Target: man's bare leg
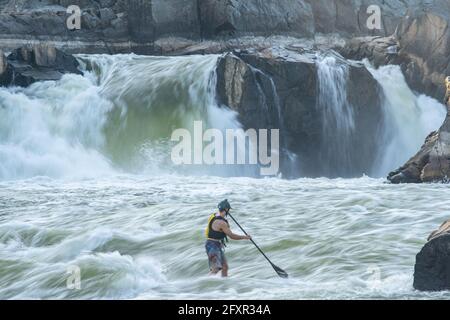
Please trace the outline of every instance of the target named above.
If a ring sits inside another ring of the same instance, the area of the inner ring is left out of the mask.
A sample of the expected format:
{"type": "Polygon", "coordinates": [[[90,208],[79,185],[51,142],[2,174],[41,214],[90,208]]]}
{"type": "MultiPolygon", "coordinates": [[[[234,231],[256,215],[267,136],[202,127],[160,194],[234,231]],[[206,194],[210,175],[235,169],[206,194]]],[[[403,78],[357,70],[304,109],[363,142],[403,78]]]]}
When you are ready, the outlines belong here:
{"type": "Polygon", "coordinates": [[[222,273],[222,277],[228,277],[228,265],[225,261],[225,263],[223,263],[222,273]]]}
{"type": "MultiPolygon", "coordinates": [[[[209,276],[212,276],[217,274],[220,270],[218,267],[214,267],[211,269],[210,270],[209,276]]],[[[216,265],[217,257],[213,256],[211,257],[210,258],[211,262],[212,260],[212,265],[214,266],[216,265]]]]}

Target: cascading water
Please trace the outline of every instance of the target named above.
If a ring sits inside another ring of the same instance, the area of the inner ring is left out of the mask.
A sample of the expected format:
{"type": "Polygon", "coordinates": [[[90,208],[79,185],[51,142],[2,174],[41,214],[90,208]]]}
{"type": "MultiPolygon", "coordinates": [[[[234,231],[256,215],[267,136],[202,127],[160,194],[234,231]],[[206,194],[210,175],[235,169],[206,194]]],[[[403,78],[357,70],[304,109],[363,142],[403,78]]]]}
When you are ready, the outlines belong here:
{"type": "Polygon", "coordinates": [[[349,176],[352,172],[352,138],[355,134],[355,125],[353,111],[353,107],[348,103],[347,97],[348,65],[339,61],[334,55],[328,55],[324,56],[319,56],[317,61],[318,83],[317,107],[320,111],[323,117],[322,124],[322,133],[320,150],[321,156],[321,164],[325,173],[329,177],[349,176]]]}
{"type": "Polygon", "coordinates": [[[38,83],[26,89],[18,88],[0,88],[0,179],[4,180],[42,176],[56,177],[67,176],[79,177],[101,175],[111,171],[110,161],[97,149],[105,142],[101,130],[106,121],[105,114],[114,107],[111,103],[99,95],[99,88],[95,86],[86,78],[74,75],[66,75],[59,83],[51,82],[38,83]]]}
{"type": "Polygon", "coordinates": [[[408,86],[399,66],[385,66],[375,69],[366,61],[366,66],[383,89],[383,105],[384,125],[379,137],[380,145],[380,153],[377,158],[375,166],[371,175],[375,177],[384,177],[391,171],[401,166],[420,149],[426,138],[431,132],[438,129],[442,124],[446,115],[446,109],[444,105],[433,99],[424,95],[418,95],[412,92],[408,86]]]}
{"type": "MultiPolygon", "coordinates": [[[[378,138],[379,148],[373,155],[375,159],[373,168],[363,174],[375,177],[385,177],[390,172],[403,164],[418,151],[429,133],[438,129],[445,119],[446,109],[441,103],[429,97],[413,93],[407,84],[399,66],[385,66],[375,70],[366,60],[365,65],[382,88],[381,96],[383,121],[378,138]]],[[[348,63],[335,55],[318,56],[317,66],[318,78],[318,88],[317,105],[323,117],[323,128],[320,151],[321,155],[321,165],[327,177],[346,177],[354,175],[352,167],[359,156],[354,149],[354,139],[359,133],[355,131],[354,106],[347,100],[348,63]]]]}
{"type": "Polygon", "coordinates": [[[185,128],[192,132],[194,121],[202,121],[204,129],[215,128],[220,130],[241,128],[235,113],[226,108],[219,108],[216,103],[216,78],[215,71],[218,55],[169,58],[165,57],[146,57],[131,55],[92,55],[79,57],[88,70],[84,76],[66,75],[61,81],[37,83],[26,89],[18,88],[0,88],[0,179],[12,179],[39,176],[62,177],[73,176],[77,177],[99,175],[119,170],[133,173],[178,172],[225,175],[252,175],[254,170],[250,168],[237,168],[233,166],[196,167],[184,166],[176,168],[171,164],[170,149],[173,145],[169,140],[174,129],[185,128]]]}
{"type": "Polygon", "coordinates": [[[299,169],[298,156],[293,152],[291,152],[287,146],[288,144],[288,136],[286,132],[281,106],[280,97],[279,97],[275,83],[272,77],[267,77],[270,79],[270,83],[273,94],[275,104],[278,114],[278,121],[280,130],[282,137],[282,148],[281,152],[283,161],[283,170],[287,176],[292,176],[297,177],[299,173],[299,169]]]}
{"type": "Polygon", "coordinates": [[[298,164],[298,157],[295,153],[290,151],[288,147],[288,141],[289,137],[286,131],[280,99],[276,85],[272,77],[259,69],[252,66],[250,66],[259,92],[260,105],[262,105],[266,114],[272,119],[277,119],[271,125],[280,130],[280,156],[282,160],[282,170],[285,175],[289,177],[291,176],[298,177],[299,173],[298,166],[302,164],[298,164]]]}
{"type": "MultiPolygon", "coordinates": [[[[227,176],[257,176],[256,168],[224,165],[214,166],[173,166],[170,157],[171,142],[169,137],[175,128],[188,128],[192,133],[194,120],[203,120],[204,127],[217,129],[240,128],[236,113],[216,104],[216,68],[218,56],[162,57],[146,57],[131,55],[89,55],[79,57],[86,71],[84,76],[66,75],[61,81],[37,83],[28,88],[0,88],[0,179],[4,180],[39,176],[62,177],[89,177],[120,172],[143,173],[170,173],[207,174],[227,176]]],[[[429,132],[438,128],[445,114],[445,109],[437,102],[424,96],[416,97],[407,86],[399,69],[395,67],[386,67],[376,70],[367,66],[384,90],[384,128],[380,137],[380,153],[375,167],[368,175],[383,176],[400,165],[416,152],[429,132]]],[[[318,84],[317,107],[323,116],[323,129],[320,148],[322,170],[328,178],[352,176],[352,164],[356,158],[352,143],[356,135],[353,108],[347,99],[348,64],[335,55],[323,55],[317,60],[318,84]]],[[[285,146],[286,141],[281,104],[273,79],[253,67],[254,74],[265,79],[262,83],[258,82],[263,106],[272,119],[279,119],[272,126],[281,129],[282,154],[286,163],[293,163],[287,171],[293,172],[301,165],[285,146]]]]}

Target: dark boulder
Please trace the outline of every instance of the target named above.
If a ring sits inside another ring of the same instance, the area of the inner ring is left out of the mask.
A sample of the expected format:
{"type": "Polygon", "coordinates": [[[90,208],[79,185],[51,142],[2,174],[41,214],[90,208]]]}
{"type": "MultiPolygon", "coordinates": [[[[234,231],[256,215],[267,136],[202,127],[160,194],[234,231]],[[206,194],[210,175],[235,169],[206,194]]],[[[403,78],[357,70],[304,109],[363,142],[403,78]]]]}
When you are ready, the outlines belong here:
{"type": "MultiPolygon", "coordinates": [[[[359,64],[348,64],[347,93],[348,104],[354,111],[355,129],[350,138],[352,147],[350,157],[351,168],[342,168],[335,160],[337,154],[322,154],[323,149],[330,150],[338,146],[333,146],[324,135],[325,122],[322,109],[318,106],[319,84],[316,56],[313,52],[292,52],[267,49],[260,52],[238,52],[234,55],[227,55],[219,60],[218,72],[217,93],[219,102],[238,112],[239,119],[245,128],[253,128],[280,129],[281,148],[291,151],[281,158],[281,170],[284,175],[293,177],[304,176],[330,176],[330,172],[342,176],[359,176],[370,171],[374,163],[378,149],[377,135],[383,120],[381,108],[381,90],[377,82],[366,68],[359,64]],[[292,163],[292,154],[295,154],[295,163],[292,163]]],[[[342,63],[346,63],[342,58],[342,63]]]]}
{"type": "Polygon", "coordinates": [[[228,54],[219,59],[217,70],[217,90],[218,100],[221,105],[225,105],[239,113],[239,121],[247,128],[252,128],[256,129],[265,128],[279,128],[279,124],[278,113],[275,94],[270,77],[245,62],[240,58],[232,54],[228,54]]]}
{"type": "Polygon", "coordinates": [[[7,59],[4,53],[0,50],[0,85],[7,85],[9,82],[11,78],[11,69],[7,61],[7,59]]]}
{"type": "Polygon", "coordinates": [[[450,290],[450,234],[447,232],[431,239],[422,249],[417,255],[416,259],[414,275],[414,281],[413,285],[416,290],[425,291],[437,291],[450,290]]]}
{"type": "Polygon", "coordinates": [[[293,149],[295,143],[289,143],[293,140],[303,141],[301,149],[302,154],[308,154],[308,148],[313,147],[309,144],[314,138],[308,141],[304,136],[313,136],[318,134],[317,122],[308,120],[317,119],[317,112],[314,107],[315,99],[315,66],[312,60],[301,62],[287,61],[268,55],[256,53],[240,53],[236,55],[228,54],[220,59],[217,70],[217,93],[219,103],[227,106],[236,111],[245,129],[280,129],[280,140],[281,153],[280,161],[281,171],[285,177],[294,177],[299,173],[295,168],[300,164],[296,163],[292,164],[286,151],[300,152],[293,149]]]}
{"type": "Polygon", "coordinates": [[[78,68],[79,64],[76,58],[59,50],[52,46],[38,45],[31,47],[24,47],[14,50],[6,59],[6,65],[4,75],[1,84],[5,86],[11,85],[22,86],[28,86],[37,81],[58,80],[66,73],[82,74],[78,68]]]}

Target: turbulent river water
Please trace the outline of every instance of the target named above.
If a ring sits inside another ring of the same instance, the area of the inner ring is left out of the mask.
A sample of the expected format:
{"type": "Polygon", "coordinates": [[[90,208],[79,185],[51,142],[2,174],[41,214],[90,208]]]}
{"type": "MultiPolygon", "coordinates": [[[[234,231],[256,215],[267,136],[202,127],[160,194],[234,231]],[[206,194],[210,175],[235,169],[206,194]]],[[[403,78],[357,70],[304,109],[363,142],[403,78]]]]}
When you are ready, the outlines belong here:
{"type": "MultiPolygon", "coordinates": [[[[385,180],[363,176],[358,179],[310,179],[252,178],[253,168],[175,168],[170,161],[170,132],[175,128],[191,128],[193,120],[203,120],[207,128],[241,128],[234,111],[217,107],[215,100],[215,66],[219,56],[200,56],[169,58],[122,56],[79,56],[87,70],[84,76],[68,75],[58,82],[37,83],[27,88],[0,88],[0,299],[36,298],[40,299],[71,298],[175,299],[180,298],[254,299],[449,298],[449,293],[420,293],[413,290],[412,281],[415,256],[425,242],[428,234],[448,218],[450,191],[445,185],[389,185],[385,180]],[[226,251],[231,268],[229,280],[209,276],[203,233],[209,215],[225,197],[232,201],[234,215],[268,254],[272,260],[291,275],[287,280],[278,278],[268,263],[249,242],[231,242],[226,251]],[[70,281],[79,270],[80,288],[70,288],[70,281]]],[[[445,116],[445,108],[435,100],[414,94],[407,86],[398,67],[387,67],[375,70],[369,69],[382,86],[386,98],[383,106],[388,126],[380,140],[387,155],[378,161],[373,176],[383,176],[403,163],[418,150],[429,132],[438,128],[445,116]]],[[[328,61],[321,74],[344,75],[333,61],[328,61]]],[[[330,86],[327,94],[334,96],[339,87],[330,86]]]]}
{"type": "Polygon", "coordinates": [[[419,293],[412,289],[414,258],[430,232],[448,218],[450,191],[446,185],[414,185],[394,186],[372,178],[348,179],[302,179],[296,180],[236,178],[161,176],[147,179],[134,176],[119,176],[114,178],[67,182],[43,178],[0,183],[0,298],[168,298],[266,299],[439,298],[450,298],[450,293],[419,293]],[[226,252],[230,265],[230,279],[207,277],[208,270],[203,231],[209,213],[214,211],[217,200],[226,197],[232,201],[234,216],[249,232],[274,262],[291,274],[289,279],[279,279],[270,266],[249,242],[230,242],[226,252]],[[67,290],[68,270],[77,265],[81,271],[81,290],[67,290]]]}

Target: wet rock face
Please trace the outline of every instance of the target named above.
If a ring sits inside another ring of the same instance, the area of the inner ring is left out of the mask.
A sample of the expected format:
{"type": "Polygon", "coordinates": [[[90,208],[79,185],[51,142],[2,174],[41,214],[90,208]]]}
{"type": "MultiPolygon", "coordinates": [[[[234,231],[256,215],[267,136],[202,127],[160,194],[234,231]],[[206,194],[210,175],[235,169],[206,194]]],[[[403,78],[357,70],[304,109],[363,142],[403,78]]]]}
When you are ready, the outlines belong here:
{"type": "Polygon", "coordinates": [[[133,40],[140,42],[149,42],[154,41],[155,35],[154,36],[153,15],[152,7],[150,1],[140,0],[132,0],[128,2],[126,8],[128,12],[127,18],[128,16],[127,22],[129,29],[130,35],[133,40]]]}
{"type": "Polygon", "coordinates": [[[0,75],[1,85],[6,86],[14,85],[19,86],[28,86],[33,83],[39,81],[54,80],[58,80],[66,73],[70,73],[81,74],[78,68],[78,61],[74,57],[59,50],[52,46],[38,45],[31,47],[24,47],[16,49],[6,58],[3,54],[0,60],[0,75]]]}
{"type": "MultiPolygon", "coordinates": [[[[303,61],[287,61],[270,56],[265,57],[258,54],[244,53],[238,53],[238,56],[229,54],[220,60],[217,71],[218,79],[217,93],[219,102],[238,112],[240,121],[246,129],[250,128],[259,129],[280,129],[280,140],[281,148],[286,148],[296,153],[307,155],[310,148],[314,148],[311,142],[317,141],[320,135],[317,119],[320,115],[315,107],[316,97],[316,71],[314,61],[308,58],[303,61]]],[[[288,163],[287,154],[281,153],[281,172],[288,177],[295,177],[296,173],[288,163]]],[[[297,167],[300,163],[296,163],[293,167],[297,167]]],[[[305,167],[304,172],[309,171],[305,167]]]]}
{"type": "Polygon", "coordinates": [[[3,51],[0,50],[0,75],[4,74],[6,72],[7,66],[7,60],[5,55],[3,51]]]}
{"type": "Polygon", "coordinates": [[[19,36],[34,39],[64,41],[105,41],[108,45],[91,47],[85,44],[89,50],[108,53],[133,51],[135,45],[143,48],[142,53],[152,53],[154,41],[171,37],[183,38],[188,40],[235,38],[241,36],[269,36],[276,35],[302,37],[311,37],[317,33],[335,33],[349,37],[357,35],[391,35],[408,9],[423,9],[425,5],[420,0],[390,0],[388,6],[384,0],[341,0],[335,1],[321,0],[153,0],[26,0],[21,1],[7,0],[0,2],[0,34],[3,39],[23,39],[19,36]],[[69,30],[65,24],[69,14],[65,11],[69,5],[77,5],[82,9],[81,30],[69,30]],[[370,30],[367,26],[367,19],[372,15],[367,10],[370,5],[378,5],[381,9],[381,30],[370,30]],[[136,42],[127,47],[126,42],[131,41],[136,42]]]}
{"type": "Polygon", "coordinates": [[[416,256],[416,261],[414,275],[414,281],[413,285],[416,290],[425,291],[437,291],[450,290],[450,234],[446,233],[429,241],[416,256]]]}
{"type": "Polygon", "coordinates": [[[276,103],[273,94],[269,78],[262,73],[258,72],[249,65],[235,55],[229,54],[220,59],[217,70],[217,75],[218,79],[217,86],[217,92],[219,103],[239,112],[239,121],[247,128],[252,128],[256,129],[263,128],[272,128],[279,127],[272,123],[275,119],[278,125],[278,120],[276,116],[276,103]]]}
{"type": "MultiPolygon", "coordinates": [[[[329,172],[323,164],[325,157],[331,157],[329,163],[335,163],[331,154],[325,156],[321,153],[322,147],[333,148],[329,145],[322,145],[328,138],[324,136],[324,125],[323,111],[318,105],[319,83],[317,66],[314,56],[308,53],[299,55],[294,59],[285,59],[270,52],[262,52],[256,53],[240,52],[235,55],[227,55],[219,60],[217,91],[219,103],[225,105],[238,112],[240,121],[245,128],[280,129],[281,147],[291,151],[298,156],[294,165],[287,156],[281,159],[281,170],[284,175],[290,177],[307,176],[311,177],[329,176],[329,172]]],[[[370,171],[378,150],[377,134],[383,119],[380,106],[380,89],[376,81],[365,67],[358,65],[350,65],[347,80],[347,95],[348,103],[353,109],[355,124],[355,132],[352,136],[351,169],[333,168],[333,172],[341,176],[359,176],[370,171]]]]}
{"type": "Polygon", "coordinates": [[[311,6],[303,0],[296,1],[286,0],[267,0],[263,1],[257,0],[235,1],[199,0],[199,12],[201,19],[202,32],[204,37],[231,36],[281,34],[299,36],[312,36],[314,33],[314,20],[311,6]]]}
{"type": "Polygon", "coordinates": [[[0,50],[0,85],[7,85],[11,80],[11,70],[9,65],[7,61],[6,55],[0,50]]]}
{"type": "Polygon", "coordinates": [[[197,0],[174,0],[170,1],[164,0],[151,0],[152,4],[153,18],[155,30],[155,38],[158,38],[168,36],[174,36],[187,38],[196,40],[200,39],[200,25],[199,10],[200,2],[197,0]]]}

